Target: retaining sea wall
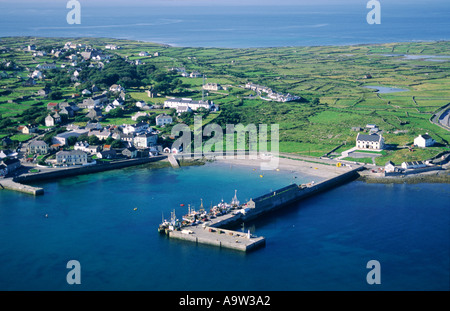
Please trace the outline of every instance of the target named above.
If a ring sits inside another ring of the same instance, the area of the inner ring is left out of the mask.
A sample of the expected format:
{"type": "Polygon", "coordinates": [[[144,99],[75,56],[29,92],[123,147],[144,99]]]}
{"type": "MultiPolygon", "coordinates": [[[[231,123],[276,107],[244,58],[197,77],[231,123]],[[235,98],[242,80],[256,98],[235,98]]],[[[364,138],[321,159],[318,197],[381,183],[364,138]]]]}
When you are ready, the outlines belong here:
{"type": "Polygon", "coordinates": [[[30,183],[48,180],[52,180],[62,178],[105,171],[117,169],[149,163],[159,161],[166,158],[168,156],[157,156],[159,157],[144,158],[125,160],[121,161],[107,162],[103,164],[99,164],[87,166],[73,167],[64,168],[56,169],[53,171],[43,172],[39,173],[22,175],[14,178],[13,181],[20,183],[30,183]]]}

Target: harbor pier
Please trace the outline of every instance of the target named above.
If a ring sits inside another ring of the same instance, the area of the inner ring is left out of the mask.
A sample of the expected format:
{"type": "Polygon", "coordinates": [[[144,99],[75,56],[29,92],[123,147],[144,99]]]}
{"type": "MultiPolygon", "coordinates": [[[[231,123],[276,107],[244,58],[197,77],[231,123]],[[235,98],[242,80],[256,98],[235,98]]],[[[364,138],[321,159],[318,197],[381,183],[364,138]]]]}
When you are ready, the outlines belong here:
{"type": "Polygon", "coordinates": [[[16,191],[33,195],[35,196],[44,194],[44,189],[39,187],[35,187],[18,183],[9,178],[1,180],[0,181],[0,190],[6,190],[4,189],[16,191]]]}
{"type": "Polygon", "coordinates": [[[321,193],[353,180],[359,177],[358,172],[366,168],[362,166],[346,172],[338,176],[317,183],[301,184],[303,185],[292,184],[272,192],[250,200],[244,204],[240,204],[235,195],[231,204],[219,203],[220,213],[217,217],[213,214],[204,212],[198,216],[190,212],[184,220],[180,223],[173,213],[171,222],[165,221],[159,226],[159,231],[164,232],[171,238],[194,242],[197,244],[215,245],[221,248],[227,248],[246,252],[261,247],[265,245],[265,237],[257,237],[249,233],[223,229],[226,227],[231,227],[239,224],[243,222],[255,219],[263,215],[281,208],[291,205],[311,196],[321,193]]]}

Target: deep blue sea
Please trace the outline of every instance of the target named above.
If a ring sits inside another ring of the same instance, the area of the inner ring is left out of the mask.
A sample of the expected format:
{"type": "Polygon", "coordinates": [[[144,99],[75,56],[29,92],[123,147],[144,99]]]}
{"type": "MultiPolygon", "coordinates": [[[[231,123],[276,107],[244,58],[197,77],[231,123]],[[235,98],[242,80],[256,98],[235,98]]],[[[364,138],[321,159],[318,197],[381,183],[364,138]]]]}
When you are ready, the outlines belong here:
{"type": "Polygon", "coordinates": [[[145,166],[69,178],[41,184],[45,189],[45,195],[38,197],[0,190],[0,290],[449,290],[450,238],[450,190],[448,184],[367,184],[355,181],[253,222],[244,224],[244,229],[267,238],[266,247],[247,254],[168,239],[158,234],[157,229],[163,215],[168,218],[174,208],[178,217],[187,212],[187,204],[199,208],[201,198],[207,207],[222,200],[230,201],[236,188],[238,197],[242,201],[279,188],[293,182],[302,183],[320,179],[291,172],[261,172],[258,167],[239,167],[216,163],[210,163],[204,166],[194,167],[151,169],[145,166]],[[67,270],[66,265],[69,260],[78,260],[81,265],[81,285],[68,285],[66,281],[67,270]],[[381,285],[368,285],[366,264],[369,260],[379,260],[381,268],[381,285]]]}
{"type": "MultiPolygon", "coordinates": [[[[419,40],[450,40],[449,2],[444,0],[420,1],[381,1],[381,25],[368,25],[366,17],[370,10],[366,8],[367,1],[330,1],[326,4],[319,2],[313,4],[309,1],[290,1],[291,5],[278,5],[284,1],[273,1],[273,5],[267,5],[271,1],[265,1],[265,5],[216,5],[214,1],[203,1],[204,5],[176,5],[177,1],[169,1],[107,2],[81,0],[81,25],[68,25],[66,17],[70,10],[66,8],[67,1],[8,1],[0,0],[0,37],[22,35],[29,36],[86,37],[108,37],[170,44],[175,46],[210,47],[253,47],[339,45],[412,41],[419,40]]],[[[242,4],[248,4],[250,0],[242,0],[242,4]]]]}

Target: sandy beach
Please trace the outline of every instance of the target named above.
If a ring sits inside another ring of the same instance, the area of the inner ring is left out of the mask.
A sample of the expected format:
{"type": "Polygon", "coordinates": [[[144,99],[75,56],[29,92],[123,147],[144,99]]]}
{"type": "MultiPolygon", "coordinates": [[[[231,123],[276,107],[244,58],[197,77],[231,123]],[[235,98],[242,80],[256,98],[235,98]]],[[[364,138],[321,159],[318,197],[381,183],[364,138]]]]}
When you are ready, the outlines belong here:
{"type": "Polygon", "coordinates": [[[264,159],[259,157],[256,159],[251,159],[247,158],[243,159],[237,158],[225,157],[220,159],[215,159],[216,162],[229,164],[235,166],[246,166],[253,167],[254,169],[263,171],[262,166],[263,165],[273,164],[271,170],[287,171],[292,172],[297,172],[303,175],[309,175],[317,177],[321,179],[326,179],[331,178],[351,170],[351,168],[346,166],[337,167],[335,163],[326,164],[322,164],[315,162],[308,162],[307,160],[282,158],[279,157],[275,158],[270,158],[264,159]]]}

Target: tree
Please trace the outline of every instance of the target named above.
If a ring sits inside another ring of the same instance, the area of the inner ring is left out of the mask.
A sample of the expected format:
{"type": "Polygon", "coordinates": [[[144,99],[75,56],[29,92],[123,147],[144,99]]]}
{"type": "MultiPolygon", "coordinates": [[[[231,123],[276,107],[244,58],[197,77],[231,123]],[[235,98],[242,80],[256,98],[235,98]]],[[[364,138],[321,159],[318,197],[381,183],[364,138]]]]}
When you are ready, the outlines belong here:
{"type": "Polygon", "coordinates": [[[310,102],[314,105],[316,105],[320,103],[320,99],[319,98],[315,98],[310,102]]]}
{"type": "Polygon", "coordinates": [[[89,145],[98,145],[100,142],[99,138],[97,136],[93,135],[91,135],[90,137],[89,135],[88,141],[89,145]]]}
{"type": "Polygon", "coordinates": [[[75,144],[77,141],[77,137],[75,136],[71,136],[67,138],[67,145],[71,146],[75,145],[75,144]]]}
{"type": "Polygon", "coordinates": [[[111,148],[121,148],[122,146],[122,141],[120,140],[114,140],[111,144],[111,148]]]}
{"type": "Polygon", "coordinates": [[[119,118],[123,116],[124,112],[124,110],[121,110],[123,109],[119,107],[109,111],[108,114],[110,117],[115,118],[119,118]]]}
{"type": "Polygon", "coordinates": [[[63,98],[63,95],[61,91],[54,91],[49,94],[49,99],[54,100],[59,100],[63,98]]]}

